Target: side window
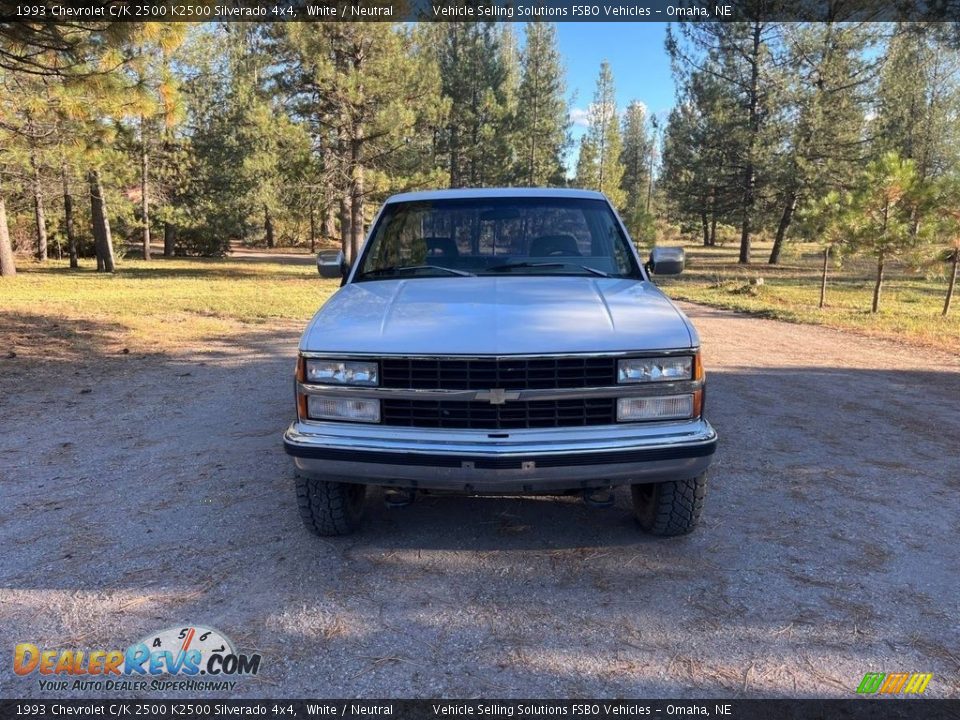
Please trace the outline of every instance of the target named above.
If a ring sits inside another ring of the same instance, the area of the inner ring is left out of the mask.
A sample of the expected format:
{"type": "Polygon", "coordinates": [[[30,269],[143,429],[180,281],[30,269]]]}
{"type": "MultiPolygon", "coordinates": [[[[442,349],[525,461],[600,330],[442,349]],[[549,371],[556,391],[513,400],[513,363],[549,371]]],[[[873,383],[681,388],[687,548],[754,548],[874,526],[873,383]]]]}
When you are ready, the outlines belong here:
{"type": "Polygon", "coordinates": [[[418,213],[400,213],[390,218],[387,225],[383,231],[383,237],[377,245],[377,252],[373,258],[374,266],[383,267],[394,265],[411,263],[416,264],[422,263],[427,253],[426,245],[423,239],[422,229],[422,215],[418,213]]]}
{"type": "Polygon", "coordinates": [[[633,258],[629,250],[628,237],[624,236],[616,219],[611,212],[599,213],[599,225],[600,243],[603,248],[603,253],[608,254],[611,249],[616,265],[616,272],[623,274],[629,274],[634,266],[633,258]]]}
{"type": "Polygon", "coordinates": [[[613,246],[615,261],[619,272],[625,274],[629,273],[631,268],[632,263],[625,244],[621,242],[615,237],[611,235],[610,241],[613,246]]]}

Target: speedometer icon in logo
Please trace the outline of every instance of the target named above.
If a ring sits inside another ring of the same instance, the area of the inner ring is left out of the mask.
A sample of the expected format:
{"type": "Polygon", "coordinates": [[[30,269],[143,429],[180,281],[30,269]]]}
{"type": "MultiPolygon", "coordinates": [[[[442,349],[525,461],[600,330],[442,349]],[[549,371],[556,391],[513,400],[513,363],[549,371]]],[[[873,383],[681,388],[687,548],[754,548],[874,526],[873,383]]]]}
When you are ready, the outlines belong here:
{"type": "Polygon", "coordinates": [[[231,640],[218,630],[202,625],[170,627],[160,632],[148,635],[127,650],[125,670],[126,674],[155,675],[163,674],[193,676],[200,675],[255,675],[258,671],[261,658],[259,654],[245,655],[237,652],[231,640]]]}
{"type": "Polygon", "coordinates": [[[143,638],[140,643],[145,644],[152,652],[161,651],[169,651],[175,655],[193,650],[199,651],[203,660],[208,660],[211,654],[232,655],[236,654],[232,642],[218,630],[200,625],[186,627],[172,627],[143,638]]]}

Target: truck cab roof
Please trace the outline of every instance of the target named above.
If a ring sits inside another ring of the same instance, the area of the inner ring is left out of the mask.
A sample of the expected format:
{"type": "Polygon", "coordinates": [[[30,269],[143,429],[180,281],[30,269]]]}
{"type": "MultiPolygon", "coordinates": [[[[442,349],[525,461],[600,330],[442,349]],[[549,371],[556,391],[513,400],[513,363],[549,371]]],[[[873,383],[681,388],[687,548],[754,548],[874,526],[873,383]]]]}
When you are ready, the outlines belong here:
{"type": "Polygon", "coordinates": [[[394,195],[386,200],[387,204],[407,202],[417,202],[439,200],[484,199],[495,198],[560,198],[606,200],[605,196],[599,192],[589,190],[560,188],[511,188],[465,188],[411,192],[394,195]]]}

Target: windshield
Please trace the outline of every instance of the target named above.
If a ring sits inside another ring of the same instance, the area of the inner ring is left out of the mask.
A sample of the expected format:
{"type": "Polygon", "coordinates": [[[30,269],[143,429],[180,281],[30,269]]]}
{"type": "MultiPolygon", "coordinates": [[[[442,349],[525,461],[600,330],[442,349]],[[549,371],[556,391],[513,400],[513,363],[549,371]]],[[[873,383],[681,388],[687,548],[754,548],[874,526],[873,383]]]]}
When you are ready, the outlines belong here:
{"type": "Polygon", "coordinates": [[[567,198],[476,198],[387,204],[361,259],[355,280],[375,280],[395,277],[559,274],[641,278],[640,272],[625,236],[608,204],[602,200],[567,198]]]}

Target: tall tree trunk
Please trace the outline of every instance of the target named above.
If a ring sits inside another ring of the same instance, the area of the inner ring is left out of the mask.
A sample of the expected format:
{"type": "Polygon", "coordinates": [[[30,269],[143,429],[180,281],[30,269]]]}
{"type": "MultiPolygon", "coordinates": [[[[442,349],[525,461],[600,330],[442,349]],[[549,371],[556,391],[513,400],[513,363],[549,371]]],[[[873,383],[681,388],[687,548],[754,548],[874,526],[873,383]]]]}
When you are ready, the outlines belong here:
{"type": "Polygon", "coordinates": [[[330,239],[336,236],[336,213],[332,202],[330,202],[324,211],[321,228],[321,238],[330,239]]]}
{"type": "MultiPolygon", "coordinates": [[[[958,277],[958,266],[960,266],[960,247],[956,247],[953,253],[952,268],[951,277],[949,283],[942,314],[945,318],[950,310],[953,295],[958,277]]],[[[0,218],[1,223],[4,218],[0,218]]]]}
{"type": "Polygon", "coordinates": [[[4,196],[0,194],[0,277],[14,277],[16,274],[15,262],[10,239],[8,227],[4,196]]]}
{"type": "MultiPolygon", "coordinates": [[[[649,152],[650,155],[648,173],[647,192],[645,207],[645,213],[649,215],[651,211],[652,197],[654,186],[654,174],[653,176],[655,156],[654,158],[654,146],[652,145],[649,152]]],[[[653,143],[656,144],[656,125],[654,125],[653,136],[653,143]]]]}
{"type": "Polygon", "coordinates": [[[351,249],[351,219],[350,206],[347,195],[345,192],[340,195],[339,204],[340,230],[341,248],[344,256],[345,262],[352,265],[354,258],[351,249]]]}
{"type": "Polygon", "coordinates": [[[458,126],[452,125],[450,135],[450,177],[449,184],[450,188],[460,187],[462,185],[459,168],[460,164],[460,132],[458,126]]]}
{"type": "Polygon", "coordinates": [[[173,223],[165,222],[164,225],[164,257],[172,257],[175,255],[176,233],[176,227],[173,223]]]}
{"type": "Polygon", "coordinates": [[[606,109],[602,113],[603,120],[601,120],[602,126],[602,131],[599,138],[598,157],[598,187],[596,188],[600,193],[604,192],[604,177],[606,146],[607,134],[606,109]]]}
{"type": "Polygon", "coordinates": [[[822,274],[821,278],[819,304],[819,308],[823,309],[825,305],[825,295],[827,282],[828,262],[830,250],[829,246],[823,248],[822,274]]]}
{"type": "Polygon", "coordinates": [[[268,206],[264,203],[264,226],[266,238],[266,245],[269,249],[274,247],[274,228],[271,214],[268,206]]]}
{"type": "Polygon", "coordinates": [[[751,237],[756,191],[756,172],[754,157],[760,126],[759,97],[759,84],[760,52],[762,24],[757,20],[753,24],[753,38],[751,58],[751,80],[749,96],[749,139],[747,145],[747,158],[744,171],[744,192],[742,202],[742,217],[739,264],[750,264],[751,237]]]}
{"type": "Polygon", "coordinates": [[[753,190],[755,183],[755,176],[752,162],[748,162],[748,168],[746,172],[746,184],[749,189],[745,193],[741,216],[741,226],[740,249],[738,260],[739,264],[750,264],[752,219],[754,201],[753,190]]]}
{"type": "Polygon", "coordinates": [[[141,114],[140,122],[141,138],[140,147],[141,181],[141,212],[143,255],[144,260],[151,260],[150,242],[149,191],[149,161],[144,118],[141,114]]]}
{"type": "Polygon", "coordinates": [[[32,171],[31,188],[33,202],[37,248],[36,256],[39,261],[46,261],[48,257],[48,241],[39,166],[33,151],[31,151],[30,162],[32,171]]]}
{"type": "Polygon", "coordinates": [[[351,228],[351,257],[357,257],[363,241],[364,220],[363,213],[364,187],[364,169],[362,163],[362,153],[364,140],[362,126],[358,126],[355,130],[351,145],[351,180],[350,184],[351,228]]]}
{"type": "Polygon", "coordinates": [[[791,191],[784,206],[777,230],[774,244],[767,264],[775,265],[779,263],[786,234],[791,222],[796,206],[798,198],[796,191],[791,191]]]}
{"type": "Polygon", "coordinates": [[[876,280],[873,294],[872,309],[872,313],[877,313],[879,309],[879,305],[882,288],[884,270],[885,250],[886,237],[891,206],[891,201],[886,199],[883,209],[883,217],[881,231],[881,239],[883,243],[880,248],[877,257],[877,267],[876,280]]]}
{"type": "Polygon", "coordinates": [[[76,235],[74,229],[73,206],[73,199],[70,186],[69,171],[66,163],[62,162],[61,168],[64,208],[64,230],[68,241],[69,265],[71,269],[76,269],[79,267],[78,260],[78,249],[76,235]]]}
{"type": "Polygon", "coordinates": [[[97,258],[97,268],[99,272],[114,272],[115,266],[112,244],[112,239],[104,193],[98,169],[91,169],[88,176],[90,189],[92,230],[94,235],[97,258]]]}
{"type": "Polygon", "coordinates": [[[338,157],[335,150],[339,150],[339,146],[325,143],[321,151],[322,166],[324,171],[322,194],[320,199],[321,215],[320,237],[327,240],[336,237],[336,215],[335,200],[337,192],[333,178],[333,169],[337,163],[338,157]]]}
{"type": "MultiPolygon", "coordinates": [[[[536,172],[536,148],[537,134],[535,130],[527,136],[529,151],[526,184],[529,188],[535,186],[536,172]]],[[[539,92],[535,92],[533,107],[531,108],[532,126],[535,129],[539,127],[540,118],[539,107],[539,92]]],[[[535,82],[540,77],[535,75],[535,82]]]]}
{"type": "Polygon", "coordinates": [[[704,224],[704,246],[712,246],[715,241],[716,209],[716,193],[717,189],[715,185],[712,185],[707,195],[706,201],[702,216],[702,221],[704,224]]]}
{"type": "Polygon", "coordinates": [[[879,309],[882,287],[884,276],[884,251],[882,250],[878,254],[878,259],[875,285],[873,293],[872,308],[872,313],[877,313],[879,309]]]}
{"type": "Polygon", "coordinates": [[[316,253],[316,227],[315,208],[311,205],[309,216],[309,224],[310,230],[309,232],[310,248],[311,255],[316,253]]]}

